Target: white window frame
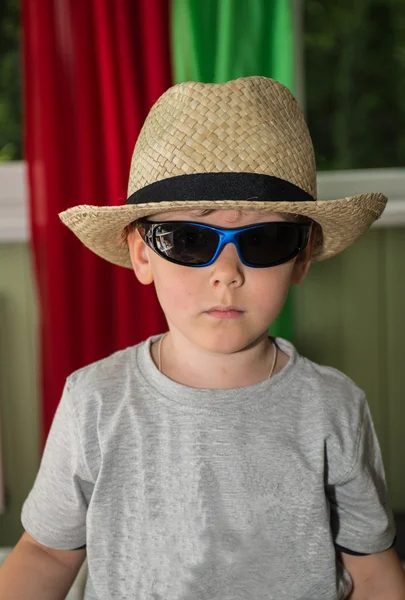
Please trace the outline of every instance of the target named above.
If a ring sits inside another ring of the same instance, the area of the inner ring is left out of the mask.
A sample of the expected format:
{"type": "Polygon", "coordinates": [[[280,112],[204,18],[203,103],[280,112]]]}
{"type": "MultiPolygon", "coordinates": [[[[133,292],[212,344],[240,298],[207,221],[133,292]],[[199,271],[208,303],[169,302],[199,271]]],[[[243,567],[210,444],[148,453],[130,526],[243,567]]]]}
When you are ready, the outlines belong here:
{"type": "Polygon", "coordinates": [[[9,161],[11,162],[0,163],[0,243],[9,243],[28,242],[30,239],[28,211],[28,192],[27,171],[25,161],[9,161]]]}

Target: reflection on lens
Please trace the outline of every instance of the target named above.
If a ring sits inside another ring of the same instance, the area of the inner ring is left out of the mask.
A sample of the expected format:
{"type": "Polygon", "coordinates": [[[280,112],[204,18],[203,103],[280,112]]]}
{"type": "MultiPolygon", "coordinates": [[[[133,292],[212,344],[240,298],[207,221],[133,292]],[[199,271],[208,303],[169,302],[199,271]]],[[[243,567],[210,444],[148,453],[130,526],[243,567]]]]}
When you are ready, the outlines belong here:
{"type": "Polygon", "coordinates": [[[196,225],[172,222],[163,224],[156,229],[155,238],[157,250],[164,256],[179,262],[189,264],[203,264],[209,261],[214,254],[218,241],[218,237],[216,233],[208,229],[203,228],[196,225]]]}

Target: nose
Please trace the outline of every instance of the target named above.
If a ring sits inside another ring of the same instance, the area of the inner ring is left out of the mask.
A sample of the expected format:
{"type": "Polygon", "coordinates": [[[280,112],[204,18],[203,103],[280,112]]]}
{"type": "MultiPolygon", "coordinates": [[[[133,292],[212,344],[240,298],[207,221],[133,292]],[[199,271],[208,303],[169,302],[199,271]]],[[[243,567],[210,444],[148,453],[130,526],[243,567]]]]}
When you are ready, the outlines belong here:
{"type": "Polygon", "coordinates": [[[231,243],[227,243],[223,248],[216,260],[210,267],[210,281],[213,286],[218,287],[223,286],[236,288],[242,286],[245,280],[243,265],[239,258],[235,245],[231,243]]]}

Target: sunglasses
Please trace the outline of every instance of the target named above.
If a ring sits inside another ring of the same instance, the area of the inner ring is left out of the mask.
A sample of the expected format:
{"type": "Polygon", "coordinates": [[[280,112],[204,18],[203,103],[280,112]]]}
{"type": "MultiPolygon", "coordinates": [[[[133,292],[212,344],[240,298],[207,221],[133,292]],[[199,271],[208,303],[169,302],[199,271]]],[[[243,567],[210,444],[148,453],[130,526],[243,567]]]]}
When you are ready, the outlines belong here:
{"type": "Polygon", "coordinates": [[[299,254],[307,245],[310,235],[311,223],[271,222],[257,224],[240,228],[223,228],[192,222],[179,221],[161,222],[152,222],[145,219],[137,220],[136,226],[144,242],[161,257],[176,264],[193,267],[203,267],[211,265],[217,258],[225,245],[232,242],[235,246],[241,262],[248,267],[263,268],[279,265],[290,260],[299,254]]]}

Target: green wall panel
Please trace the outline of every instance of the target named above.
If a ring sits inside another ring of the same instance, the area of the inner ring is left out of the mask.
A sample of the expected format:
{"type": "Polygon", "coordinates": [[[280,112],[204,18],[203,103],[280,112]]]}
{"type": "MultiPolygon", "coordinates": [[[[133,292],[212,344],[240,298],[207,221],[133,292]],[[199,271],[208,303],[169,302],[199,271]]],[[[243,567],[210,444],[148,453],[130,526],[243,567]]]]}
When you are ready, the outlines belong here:
{"type": "Polygon", "coordinates": [[[386,329],[386,358],[385,363],[387,387],[386,395],[380,399],[380,408],[384,407],[388,414],[387,430],[386,431],[389,447],[390,485],[394,506],[405,512],[405,400],[405,353],[404,349],[405,341],[405,228],[390,232],[387,238],[385,257],[386,263],[386,281],[381,282],[383,287],[387,290],[386,329]]]}
{"type": "Polygon", "coordinates": [[[404,398],[405,380],[403,341],[405,337],[405,229],[373,229],[364,235],[352,246],[334,258],[312,265],[306,281],[293,289],[292,299],[294,320],[293,327],[295,344],[300,351],[316,362],[337,368],[349,376],[366,392],[381,448],[394,509],[398,512],[405,512],[405,477],[403,471],[405,448],[403,429],[405,422],[404,398]]]}
{"type": "Polygon", "coordinates": [[[20,521],[20,515],[22,504],[32,485],[39,465],[39,402],[37,368],[36,306],[31,271],[29,249],[26,244],[0,244],[0,388],[1,438],[3,450],[4,474],[6,494],[6,512],[0,516],[0,546],[13,546],[23,531],[20,521]]]}

